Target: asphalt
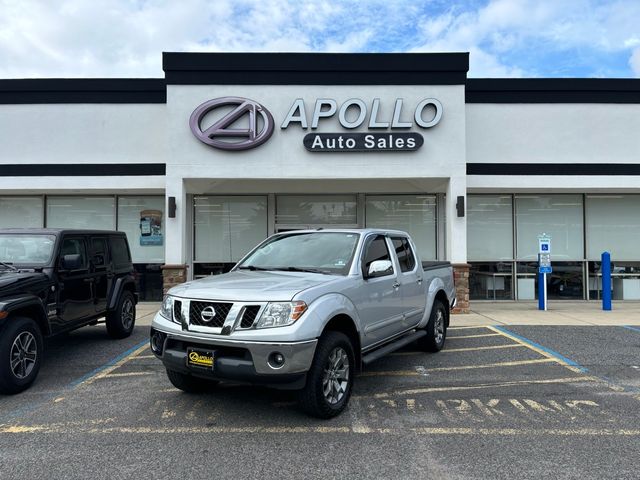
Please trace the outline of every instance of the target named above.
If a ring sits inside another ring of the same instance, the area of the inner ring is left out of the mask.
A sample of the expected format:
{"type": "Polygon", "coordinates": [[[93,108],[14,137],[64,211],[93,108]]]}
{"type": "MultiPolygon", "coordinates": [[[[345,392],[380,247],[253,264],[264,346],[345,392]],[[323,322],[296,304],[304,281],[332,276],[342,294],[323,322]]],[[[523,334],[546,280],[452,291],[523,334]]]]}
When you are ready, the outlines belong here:
{"type": "Polygon", "coordinates": [[[373,363],[357,379],[349,408],[340,416],[327,422],[309,418],[296,408],[294,393],[241,385],[222,385],[200,396],[182,393],[171,386],[160,363],[151,354],[146,344],[149,319],[156,305],[141,305],[138,324],[132,337],[117,342],[108,338],[103,326],[88,327],[47,341],[45,364],[34,387],[20,395],[0,397],[0,478],[22,479],[119,478],[264,478],[435,478],[452,479],[541,478],[637,478],[640,453],[640,332],[626,326],[497,324],[467,325],[457,315],[453,320],[444,351],[428,355],[411,346],[373,363]]]}

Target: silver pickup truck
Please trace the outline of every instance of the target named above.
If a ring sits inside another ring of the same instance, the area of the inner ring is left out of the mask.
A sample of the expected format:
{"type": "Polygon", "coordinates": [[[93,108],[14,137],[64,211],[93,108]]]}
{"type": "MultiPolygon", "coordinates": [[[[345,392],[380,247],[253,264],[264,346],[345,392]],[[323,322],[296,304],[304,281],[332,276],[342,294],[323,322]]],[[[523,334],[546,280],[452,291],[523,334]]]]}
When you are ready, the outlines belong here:
{"type": "Polygon", "coordinates": [[[300,406],[310,414],[322,418],[334,417],[346,407],[352,390],[355,373],[365,365],[414,341],[425,351],[439,351],[444,346],[450,310],[456,304],[452,268],[448,262],[421,262],[409,234],[399,231],[372,229],[322,229],[287,232],[271,236],[249,253],[228,273],[186,283],[170,289],[152,323],[150,343],[153,352],[165,365],[169,379],[175,387],[188,392],[202,391],[221,380],[246,382],[300,391],[300,406]]]}

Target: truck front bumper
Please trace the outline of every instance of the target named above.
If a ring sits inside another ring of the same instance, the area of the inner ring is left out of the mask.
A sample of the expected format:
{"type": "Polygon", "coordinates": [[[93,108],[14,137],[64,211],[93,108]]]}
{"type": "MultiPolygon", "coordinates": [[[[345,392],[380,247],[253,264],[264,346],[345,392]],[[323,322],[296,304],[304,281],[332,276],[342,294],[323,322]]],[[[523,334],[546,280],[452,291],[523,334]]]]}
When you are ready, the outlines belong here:
{"type": "Polygon", "coordinates": [[[151,338],[152,351],[163,363],[169,369],[203,378],[244,382],[291,389],[302,388],[306,380],[306,372],[310,369],[318,339],[296,342],[269,342],[249,341],[182,330],[181,326],[170,321],[158,314],[152,323],[151,338]],[[188,365],[187,360],[187,353],[190,348],[202,349],[212,351],[214,356],[213,368],[206,368],[188,365]],[[280,366],[273,359],[277,355],[281,355],[284,361],[280,366]]]}

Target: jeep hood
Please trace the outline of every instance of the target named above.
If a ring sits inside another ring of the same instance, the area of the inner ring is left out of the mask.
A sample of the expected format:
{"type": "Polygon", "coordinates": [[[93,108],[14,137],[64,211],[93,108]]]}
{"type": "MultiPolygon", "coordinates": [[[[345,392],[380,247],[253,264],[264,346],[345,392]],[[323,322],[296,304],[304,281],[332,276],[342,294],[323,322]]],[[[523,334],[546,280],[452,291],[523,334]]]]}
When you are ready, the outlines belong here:
{"type": "Polygon", "coordinates": [[[0,270],[0,293],[3,295],[11,293],[14,291],[22,291],[31,287],[40,287],[49,281],[48,277],[44,273],[38,272],[19,272],[11,270],[0,270]]]}
{"type": "Polygon", "coordinates": [[[301,272],[261,271],[238,270],[221,275],[215,275],[182,284],[172,288],[168,293],[180,297],[208,300],[247,301],[288,301],[301,291],[342,278],[339,276],[301,272]]]}

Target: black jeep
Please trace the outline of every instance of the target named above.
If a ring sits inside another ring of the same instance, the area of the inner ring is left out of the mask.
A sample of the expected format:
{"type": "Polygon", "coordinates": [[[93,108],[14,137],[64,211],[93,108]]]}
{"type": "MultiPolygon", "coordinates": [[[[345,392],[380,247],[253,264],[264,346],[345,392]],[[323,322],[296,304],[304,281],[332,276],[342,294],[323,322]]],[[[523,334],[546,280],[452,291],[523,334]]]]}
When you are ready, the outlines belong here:
{"type": "Polygon", "coordinates": [[[17,393],[29,387],[37,376],[43,357],[43,337],[98,323],[99,318],[106,317],[107,333],[114,338],[124,338],[130,335],[134,328],[137,298],[130,252],[125,234],[121,232],[53,229],[0,229],[0,393],[17,393]]]}

